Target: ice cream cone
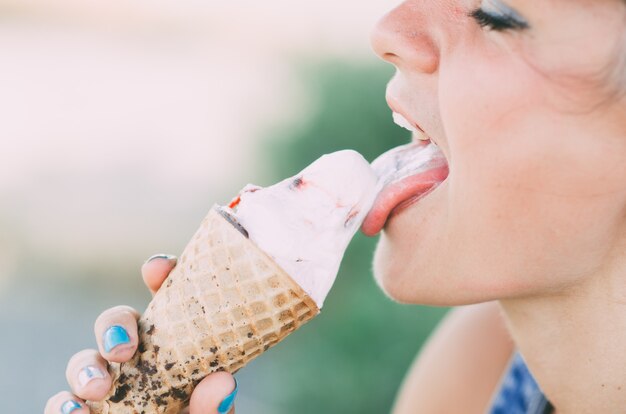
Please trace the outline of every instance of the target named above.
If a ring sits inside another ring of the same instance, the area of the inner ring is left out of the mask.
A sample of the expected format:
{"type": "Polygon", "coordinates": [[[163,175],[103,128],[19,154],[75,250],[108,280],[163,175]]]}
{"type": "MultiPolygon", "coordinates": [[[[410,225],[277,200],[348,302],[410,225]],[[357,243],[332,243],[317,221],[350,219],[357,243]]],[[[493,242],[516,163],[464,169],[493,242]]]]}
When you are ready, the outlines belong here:
{"type": "Polygon", "coordinates": [[[246,231],[216,205],[209,213],[181,256],[178,262],[139,320],[139,349],[131,361],[120,364],[112,364],[110,369],[114,382],[109,394],[102,402],[88,402],[92,413],[139,414],[143,413],[176,414],[187,404],[194,386],[204,377],[214,371],[224,370],[233,373],[319,313],[319,308],[303,289],[264,252],[248,239],[246,231]]]}

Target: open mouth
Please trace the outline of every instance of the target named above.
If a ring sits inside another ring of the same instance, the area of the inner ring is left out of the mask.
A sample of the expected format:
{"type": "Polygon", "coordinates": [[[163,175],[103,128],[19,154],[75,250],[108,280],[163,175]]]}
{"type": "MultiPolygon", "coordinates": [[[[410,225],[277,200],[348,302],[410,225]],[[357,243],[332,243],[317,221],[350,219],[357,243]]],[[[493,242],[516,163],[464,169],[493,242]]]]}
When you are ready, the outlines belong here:
{"type": "Polygon", "coordinates": [[[400,125],[412,131],[418,139],[409,144],[395,148],[383,154],[373,162],[372,166],[381,180],[382,189],[362,226],[362,230],[366,235],[373,236],[382,230],[389,219],[425,197],[446,179],[449,173],[448,162],[440,148],[422,131],[417,130],[400,115],[394,115],[394,120],[400,125]],[[406,121],[409,125],[401,125],[406,121]]]}

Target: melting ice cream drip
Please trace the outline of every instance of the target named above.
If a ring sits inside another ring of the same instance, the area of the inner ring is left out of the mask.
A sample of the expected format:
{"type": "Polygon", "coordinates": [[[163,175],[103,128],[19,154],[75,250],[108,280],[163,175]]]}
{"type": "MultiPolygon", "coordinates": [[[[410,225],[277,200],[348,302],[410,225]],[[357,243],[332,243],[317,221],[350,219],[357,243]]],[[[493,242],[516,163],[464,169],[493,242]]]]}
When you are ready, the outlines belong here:
{"type": "Polygon", "coordinates": [[[413,175],[447,164],[446,158],[438,147],[433,143],[426,144],[419,142],[396,147],[382,154],[372,162],[372,167],[379,178],[379,185],[380,189],[392,183],[413,175]]]}
{"type": "Polygon", "coordinates": [[[333,284],[346,248],[371,207],[380,189],[379,180],[368,162],[357,151],[345,150],[323,156],[296,175],[266,188],[250,185],[246,186],[229,206],[227,210],[245,230],[256,244],[269,255],[303,288],[320,307],[333,284]]]}

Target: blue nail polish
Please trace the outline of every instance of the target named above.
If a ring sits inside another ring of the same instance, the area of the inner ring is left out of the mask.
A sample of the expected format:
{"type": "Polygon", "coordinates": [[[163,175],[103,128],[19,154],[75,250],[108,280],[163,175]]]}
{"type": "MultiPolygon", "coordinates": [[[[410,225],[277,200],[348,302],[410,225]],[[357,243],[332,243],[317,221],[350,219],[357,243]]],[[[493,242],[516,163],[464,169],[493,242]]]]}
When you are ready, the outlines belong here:
{"type": "Polygon", "coordinates": [[[173,255],[165,254],[155,254],[146,260],[145,263],[147,263],[155,259],[160,259],[173,260],[177,259],[177,257],[173,255]]]}
{"type": "Polygon", "coordinates": [[[129,336],[126,330],[122,326],[116,325],[110,327],[104,334],[103,338],[104,348],[107,353],[117,346],[122,344],[126,344],[130,342],[129,336]]]}
{"type": "Polygon", "coordinates": [[[238,390],[238,384],[236,378],[235,381],[235,388],[220,404],[218,408],[218,413],[220,414],[224,414],[228,413],[231,409],[234,403],[234,400],[237,394],[238,390]]]}
{"type": "Polygon", "coordinates": [[[65,402],[64,402],[61,407],[61,413],[64,414],[69,414],[74,411],[78,409],[81,409],[82,407],[79,403],[73,400],[69,400],[65,402]]]}

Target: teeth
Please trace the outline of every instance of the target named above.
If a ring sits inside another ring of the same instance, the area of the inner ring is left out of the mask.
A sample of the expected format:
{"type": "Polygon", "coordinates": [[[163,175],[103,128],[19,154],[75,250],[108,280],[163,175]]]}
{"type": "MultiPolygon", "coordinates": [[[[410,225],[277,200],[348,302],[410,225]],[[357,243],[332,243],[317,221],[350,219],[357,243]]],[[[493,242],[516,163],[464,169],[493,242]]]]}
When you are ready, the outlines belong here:
{"type": "Polygon", "coordinates": [[[400,114],[396,112],[393,112],[393,119],[396,124],[412,132],[418,132],[416,128],[413,126],[411,124],[405,117],[400,114]]]}
{"type": "Polygon", "coordinates": [[[393,112],[393,119],[395,123],[399,126],[404,128],[412,132],[417,139],[424,140],[429,140],[429,137],[423,132],[419,130],[415,127],[402,115],[396,112],[393,112]]]}

